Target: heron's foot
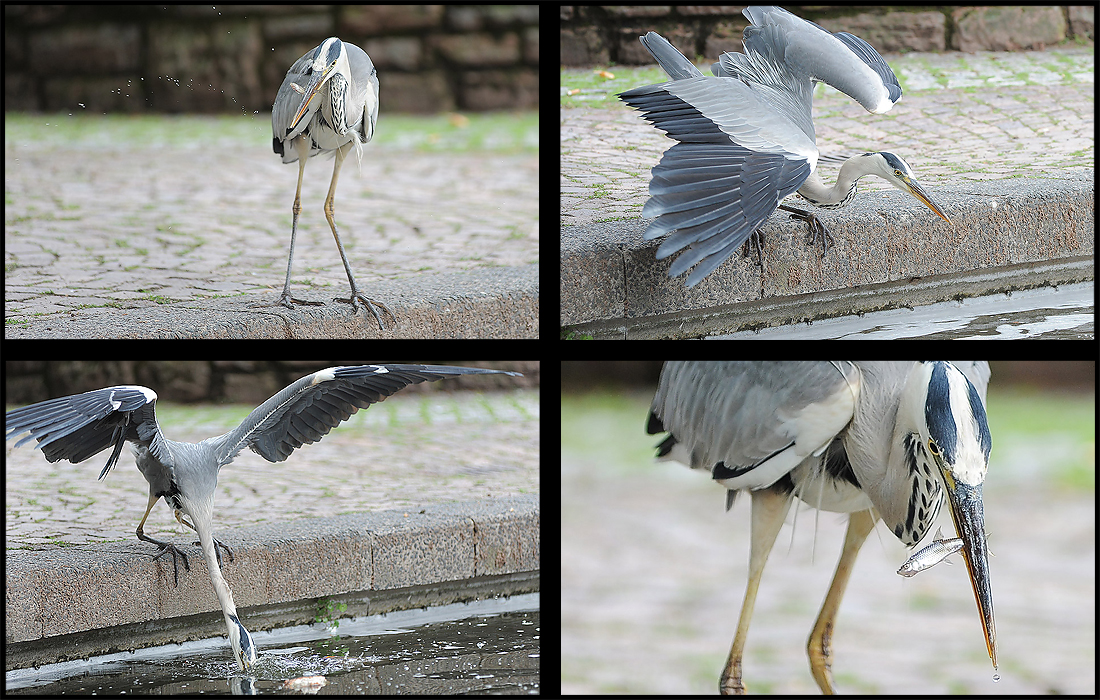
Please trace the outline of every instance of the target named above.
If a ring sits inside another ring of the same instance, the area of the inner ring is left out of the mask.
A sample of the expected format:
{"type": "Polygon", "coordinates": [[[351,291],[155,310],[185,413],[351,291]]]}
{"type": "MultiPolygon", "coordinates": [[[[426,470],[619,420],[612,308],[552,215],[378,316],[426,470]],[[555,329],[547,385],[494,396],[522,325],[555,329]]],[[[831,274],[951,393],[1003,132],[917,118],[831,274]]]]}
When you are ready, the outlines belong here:
{"type": "Polygon", "coordinates": [[[835,246],[835,240],[826,226],[821,222],[819,218],[808,212],[792,212],[790,218],[804,221],[808,226],[807,243],[813,245],[820,241],[822,246],[822,260],[826,257],[828,250],[830,239],[835,246]]]}
{"type": "Polygon", "coordinates": [[[357,290],[353,289],[349,298],[336,298],[335,301],[343,303],[351,303],[353,311],[357,312],[359,307],[359,302],[362,301],[366,307],[374,316],[379,326],[380,330],[385,330],[381,317],[376,307],[380,307],[392,319],[395,327],[397,323],[396,318],[390,309],[380,302],[371,299],[357,290]]]}
{"type": "MultiPolygon", "coordinates": [[[[234,555],[229,547],[215,538],[212,539],[215,547],[215,554],[219,568],[223,568],[222,558],[218,548],[224,549],[231,563],[235,561],[234,555]]],[[[201,542],[195,541],[193,545],[201,547],[201,542]]]]}
{"type": "Polygon", "coordinates": [[[824,259],[828,253],[830,240],[835,247],[835,240],[829,230],[819,221],[815,219],[814,223],[809,226],[810,230],[807,237],[807,241],[810,245],[814,245],[818,241],[820,241],[822,248],[821,258],[824,259]]]}
{"type": "Polygon", "coordinates": [[[280,299],[279,303],[288,308],[293,308],[293,304],[324,306],[326,302],[316,301],[311,301],[298,299],[290,296],[289,293],[284,292],[280,299]]]}
{"type": "Polygon", "coordinates": [[[763,247],[763,234],[761,230],[758,229],[750,235],[750,240],[754,242],[757,251],[759,264],[762,272],[765,272],[765,261],[763,247]]]}
{"type": "Polygon", "coordinates": [[[166,542],[160,542],[147,537],[145,541],[147,541],[157,544],[161,550],[158,554],[153,557],[154,561],[160,558],[166,554],[171,554],[173,562],[174,586],[178,588],[178,558],[182,558],[186,570],[190,571],[189,561],[186,554],[176,546],[166,542]]]}
{"type": "Polygon", "coordinates": [[[742,257],[751,259],[753,250],[757,252],[757,261],[762,271],[765,269],[765,259],[763,249],[764,234],[759,229],[752,232],[742,248],[742,257]]]}

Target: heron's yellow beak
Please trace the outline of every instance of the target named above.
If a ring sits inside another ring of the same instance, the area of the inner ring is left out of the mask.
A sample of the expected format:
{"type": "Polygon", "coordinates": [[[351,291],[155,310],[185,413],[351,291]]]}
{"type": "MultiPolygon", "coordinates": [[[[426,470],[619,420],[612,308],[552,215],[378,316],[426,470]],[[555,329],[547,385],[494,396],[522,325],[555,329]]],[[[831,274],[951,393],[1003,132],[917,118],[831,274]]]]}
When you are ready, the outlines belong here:
{"type": "Polygon", "coordinates": [[[309,82],[304,88],[300,86],[292,85],[296,91],[303,95],[302,102],[289,127],[288,133],[296,127],[301,119],[307,112],[309,105],[317,94],[320,88],[332,73],[335,68],[336,63],[334,62],[323,71],[319,73],[315,71],[312,76],[309,82]]]}
{"type": "Polygon", "coordinates": [[[902,175],[901,180],[904,185],[906,190],[947,222],[953,226],[953,224],[946,214],[933,202],[921,185],[914,180],[906,176],[902,175]]]}
{"type": "Polygon", "coordinates": [[[989,656],[995,669],[997,668],[996,651],[996,637],[984,523],[984,514],[982,496],[982,485],[971,486],[955,480],[950,471],[940,463],[940,467],[946,486],[949,508],[958,536],[964,540],[963,554],[981,618],[989,656]]]}

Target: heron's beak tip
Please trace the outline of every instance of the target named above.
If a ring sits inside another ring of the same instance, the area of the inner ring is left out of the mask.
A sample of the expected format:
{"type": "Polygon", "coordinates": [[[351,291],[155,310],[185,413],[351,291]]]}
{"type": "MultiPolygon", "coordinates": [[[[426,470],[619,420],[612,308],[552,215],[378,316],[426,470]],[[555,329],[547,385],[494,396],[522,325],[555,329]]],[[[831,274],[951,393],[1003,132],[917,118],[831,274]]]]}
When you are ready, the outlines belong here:
{"type": "Polygon", "coordinates": [[[909,192],[937,215],[954,228],[953,222],[950,219],[931,199],[920,185],[910,180],[906,182],[909,187],[909,192]]]}

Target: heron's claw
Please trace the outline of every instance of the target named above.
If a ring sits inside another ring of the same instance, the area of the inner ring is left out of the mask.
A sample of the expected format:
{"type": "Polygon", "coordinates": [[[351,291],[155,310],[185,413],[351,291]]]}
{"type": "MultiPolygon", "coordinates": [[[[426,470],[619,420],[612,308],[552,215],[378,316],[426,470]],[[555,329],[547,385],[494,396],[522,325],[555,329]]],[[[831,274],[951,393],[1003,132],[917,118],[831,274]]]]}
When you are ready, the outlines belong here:
{"type": "Polygon", "coordinates": [[[371,299],[362,293],[353,289],[350,298],[335,298],[334,301],[351,304],[353,311],[358,312],[359,301],[363,302],[368,310],[373,314],[379,326],[380,330],[385,330],[381,317],[378,311],[375,307],[379,307],[388,314],[393,321],[395,326],[397,323],[396,318],[390,309],[380,302],[371,299]]]}

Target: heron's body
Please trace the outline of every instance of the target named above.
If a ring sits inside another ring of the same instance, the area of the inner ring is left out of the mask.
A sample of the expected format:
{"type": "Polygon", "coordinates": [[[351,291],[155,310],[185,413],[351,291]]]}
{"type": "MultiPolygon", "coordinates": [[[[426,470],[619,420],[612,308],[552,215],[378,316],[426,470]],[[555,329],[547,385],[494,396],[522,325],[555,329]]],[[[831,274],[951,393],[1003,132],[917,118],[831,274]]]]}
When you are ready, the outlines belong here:
{"type": "Polygon", "coordinates": [[[16,443],[17,447],[34,438],[48,461],[80,462],[108,448],[114,449],[99,477],[103,479],[117,462],[123,445],[129,441],[137,466],[150,485],[147,511],[136,531],[139,539],[158,545],[164,554],[181,557],[189,570],[187,556],[171,544],[144,536],[143,525],[154,505],[163,497],[179,521],[197,532],[213,586],[221,604],[235,658],[241,670],[248,670],[257,657],[253,640],[239,619],[231,592],[220,571],[218,547],[229,550],[212,536],[214,495],[220,470],[231,462],[246,446],[270,462],[281,462],[300,446],[317,441],[355,412],[389,396],[411,384],[470,374],[515,374],[493,370],[435,365],[367,365],[328,368],[298,380],[259,406],[234,431],[196,443],[177,442],[162,435],[154,410],[157,394],[144,386],[119,386],[53,399],[10,411],[6,417],[6,440],[26,431],[29,435],[16,443]]]}
{"type": "Polygon", "coordinates": [[[355,309],[361,300],[385,330],[376,306],[389,313],[388,308],[360,292],[343,248],[334,217],[334,195],[342,163],[350,150],[355,149],[358,159],[363,145],[373,138],[378,111],[379,85],[376,70],[368,55],[357,46],[331,37],[296,61],[288,71],[278,91],[272,110],[273,148],[283,163],[299,162],[299,178],[293,210],[292,236],[286,280],[280,302],[288,307],[293,303],[317,304],[292,298],[289,289],[297,222],[301,210],[300,196],[306,158],[322,153],[335,154],[333,174],[324,208],[326,217],[336,241],[351,288],[349,301],[355,309]]]}
{"type": "Polygon", "coordinates": [[[900,157],[888,152],[862,154],[847,160],[834,186],[827,187],[816,172],[819,156],[811,113],[813,84],[824,81],[849,95],[872,113],[886,113],[901,96],[901,87],[886,61],[866,42],[846,32],[833,34],[778,7],[750,7],[742,11],[752,24],[744,30],[744,53],[724,53],[712,68],[713,76],[706,76],[664,38],[652,31],[640,39],[672,80],[627,91],[618,96],[678,143],[669,148],[651,174],[650,199],[643,208],[642,217],[657,217],[644,234],[650,240],[669,234],[657,251],[658,260],[680,252],[668,271],[671,278],[693,269],[686,284],[694,286],[737,250],[776,208],[785,208],[810,222],[815,232],[825,234],[824,227],[806,212],[780,205],[784,198],[797,192],[814,205],[833,209],[852,201],[859,178],[874,173],[911,195],[949,221],[918,184],[910,168],[900,157]]]}
{"type": "Polygon", "coordinates": [[[832,690],[828,659],[828,640],[854,557],[879,517],[906,546],[917,545],[935,521],[945,494],[957,532],[966,544],[964,552],[973,584],[991,659],[996,667],[995,641],[981,495],[991,442],[983,404],[990,370],[985,362],[670,362],[665,365],[652,407],[648,431],[671,433],[659,447],[659,455],[707,471],[728,490],[727,509],[738,491],[747,490],[753,495],[753,518],[750,580],[735,641],[722,676],[722,691],[741,692],[741,660],[760,576],[779,529],[794,497],[822,510],[852,513],[845,550],[809,644],[812,671],[822,690],[832,690]]]}
{"type": "Polygon", "coordinates": [[[320,87],[300,118],[295,118],[305,96],[292,86],[306,90],[313,76],[316,57],[323,45],[306,53],[290,67],[278,92],[272,115],[274,153],[281,155],[283,164],[299,161],[299,145],[307,147],[309,158],[321,153],[330,153],[344,146],[365,144],[373,138],[378,109],[378,80],[376,70],[370,58],[361,48],[347,42],[341,42],[346,54],[348,78],[341,72],[334,72],[332,78],[320,87]]]}

